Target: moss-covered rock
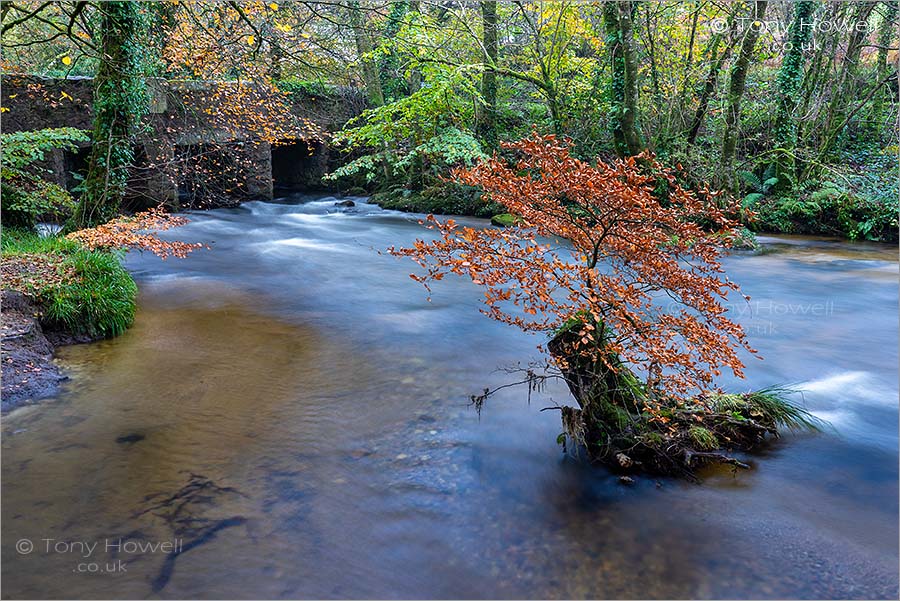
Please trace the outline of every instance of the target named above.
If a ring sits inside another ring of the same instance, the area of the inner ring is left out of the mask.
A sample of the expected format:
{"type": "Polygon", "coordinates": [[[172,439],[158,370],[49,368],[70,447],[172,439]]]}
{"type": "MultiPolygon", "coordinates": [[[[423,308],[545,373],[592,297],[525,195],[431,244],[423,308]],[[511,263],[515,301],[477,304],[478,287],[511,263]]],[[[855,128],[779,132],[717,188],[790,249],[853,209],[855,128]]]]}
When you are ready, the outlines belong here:
{"type": "Polygon", "coordinates": [[[419,191],[402,188],[396,188],[376,193],[370,197],[370,201],[386,209],[429,214],[441,214],[464,215],[488,218],[505,210],[501,205],[486,200],[478,188],[451,183],[443,183],[419,191]]]}
{"type": "Polygon", "coordinates": [[[491,217],[491,224],[500,227],[512,227],[521,223],[521,218],[515,215],[508,213],[502,213],[491,217]]]}

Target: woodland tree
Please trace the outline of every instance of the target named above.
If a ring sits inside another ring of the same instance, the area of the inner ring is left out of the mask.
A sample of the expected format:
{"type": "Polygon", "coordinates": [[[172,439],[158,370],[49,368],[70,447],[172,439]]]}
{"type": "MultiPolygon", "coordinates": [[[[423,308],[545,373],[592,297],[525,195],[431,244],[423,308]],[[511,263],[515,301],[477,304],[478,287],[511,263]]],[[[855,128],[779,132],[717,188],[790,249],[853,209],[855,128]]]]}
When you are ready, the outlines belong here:
{"type": "Polygon", "coordinates": [[[125,192],[129,168],[133,162],[133,141],[147,108],[147,95],[145,79],[146,51],[146,19],[141,5],[134,2],[111,1],[103,4],[99,33],[101,48],[98,70],[94,82],[92,148],[83,193],[72,217],[71,227],[76,229],[100,224],[116,216],[125,192]]]}
{"type": "MultiPolygon", "coordinates": [[[[485,315],[528,331],[549,333],[549,377],[528,373],[527,382],[532,387],[551,376],[565,380],[579,408],[561,407],[565,432],[595,457],[628,469],[639,461],[645,469],[679,473],[689,472],[697,460],[711,459],[740,463],[716,451],[723,443],[746,448],[758,443],[780,423],[792,426],[812,425],[805,413],[769,393],[726,395],[711,386],[724,368],[742,377],[739,347],[751,351],[742,328],[726,316],[725,302],[739,287],[722,274],[719,258],[732,239],[736,225],[706,192],[683,189],[672,173],[646,154],[609,163],[578,161],[555,136],[536,136],[502,146],[517,157],[510,162],[495,158],[454,172],[461,182],[482,187],[491,199],[521,218],[517,227],[499,229],[467,227],[430,216],[424,222],[438,234],[433,241],[418,240],[413,247],[389,249],[394,255],[413,258],[426,272],[410,276],[428,286],[450,274],[465,276],[485,290],[485,315]]],[[[490,391],[472,398],[479,407],[490,391]]]]}
{"type": "Polygon", "coordinates": [[[797,116],[795,110],[798,100],[797,95],[804,77],[805,49],[812,37],[811,17],[816,8],[816,2],[809,0],[799,0],[796,4],[795,14],[789,30],[789,41],[778,77],[778,102],[774,133],[774,141],[777,151],[775,163],[776,167],[775,175],[778,179],[778,187],[784,189],[793,184],[795,177],[795,150],[797,139],[797,116]]]}
{"type": "Polygon", "coordinates": [[[767,0],[758,0],[754,3],[753,22],[746,27],[737,59],[732,68],[727,95],[727,105],[725,111],[725,119],[721,158],[720,184],[724,187],[734,189],[736,179],[733,166],[737,141],[738,130],[740,125],[741,101],[744,91],[747,74],[757,40],[763,27],[763,22],[767,5],[767,0]]]}
{"type": "Polygon", "coordinates": [[[645,147],[638,119],[639,110],[638,105],[638,61],[634,38],[633,13],[636,3],[626,0],[619,0],[603,3],[603,13],[609,51],[611,69],[610,88],[613,105],[613,111],[611,117],[611,126],[615,148],[619,157],[639,154],[645,147]]]}

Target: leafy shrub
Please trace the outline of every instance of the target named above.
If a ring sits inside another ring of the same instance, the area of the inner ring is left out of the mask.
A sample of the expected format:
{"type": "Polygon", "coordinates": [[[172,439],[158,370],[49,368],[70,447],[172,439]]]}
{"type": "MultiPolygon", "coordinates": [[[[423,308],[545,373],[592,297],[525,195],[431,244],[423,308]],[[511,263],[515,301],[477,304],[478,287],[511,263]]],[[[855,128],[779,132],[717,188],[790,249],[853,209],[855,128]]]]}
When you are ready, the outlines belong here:
{"type": "Polygon", "coordinates": [[[425,73],[427,81],[420,89],[389,104],[367,110],[334,135],[334,142],[357,157],[324,178],[332,181],[360,174],[365,176],[367,182],[378,182],[381,186],[402,185],[423,189],[448,172],[450,167],[464,164],[468,166],[485,156],[478,141],[464,124],[472,122],[474,110],[471,100],[465,100],[460,94],[477,95],[470,69],[449,70],[435,68],[425,73]]]}
{"type": "MultiPolygon", "coordinates": [[[[758,212],[754,227],[759,230],[775,231],[787,233],[835,235],[855,240],[863,240],[892,242],[898,240],[898,211],[900,207],[895,191],[893,197],[879,197],[877,186],[853,188],[826,181],[818,184],[801,187],[797,196],[768,198],[755,207],[758,212]]],[[[870,176],[860,176],[856,183],[867,180],[870,176]]]]}
{"type": "Polygon", "coordinates": [[[72,197],[64,188],[43,178],[43,171],[34,164],[44,160],[46,153],[54,149],[75,150],[78,143],[89,141],[89,137],[84,131],[73,128],[56,128],[31,131],[24,131],[0,135],[0,164],[0,175],[3,200],[3,221],[5,225],[15,227],[32,227],[40,217],[47,215],[64,215],[75,205],[72,197]]]}
{"type": "Polygon", "coordinates": [[[742,202],[743,209],[751,209],[758,203],[770,195],[774,190],[775,185],[779,182],[778,178],[774,176],[774,165],[769,165],[761,177],[750,171],[740,171],[737,175],[749,186],[752,191],[745,196],[742,202]]]}

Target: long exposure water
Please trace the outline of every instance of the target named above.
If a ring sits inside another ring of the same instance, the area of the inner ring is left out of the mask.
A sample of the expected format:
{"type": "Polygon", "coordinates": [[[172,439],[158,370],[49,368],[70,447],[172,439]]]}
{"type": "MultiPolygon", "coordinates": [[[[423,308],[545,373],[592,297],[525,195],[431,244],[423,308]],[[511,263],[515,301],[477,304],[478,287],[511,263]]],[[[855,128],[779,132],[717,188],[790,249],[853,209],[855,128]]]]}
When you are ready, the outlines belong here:
{"type": "Polygon", "coordinates": [[[516,379],[501,368],[536,360],[538,339],[480,315],[481,291],[465,279],[446,279],[435,286],[432,301],[408,275],[416,266],[377,251],[427,235],[415,216],[382,210],[359,199],[351,210],[335,206],[335,199],[298,195],[190,215],[191,223],[166,235],[211,246],[182,260],[133,255],[126,260],[141,287],[136,325],[120,338],[61,349],[58,359],[72,377],[58,397],[13,412],[3,419],[3,596],[10,598],[335,598],[624,598],[898,598],[898,268],[896,247],[764,237],[766,252],[727,257],[726,269],[753,299],[732,309],[765,360],[747,359],[747,381],[726,383],[737,390],[780,384],[798,384],[808,407],[834,424],[833,432],[785,436],[751,458],[752,471],[709,470],[699,484],[640,476],[632,486],[559,450],[559,413],[539,409],[568,399],[565,389],[553,386],[527,403],[524,389],[506,388],[488,401],[480,418],[468,403],[469,394],[516,379]]]}

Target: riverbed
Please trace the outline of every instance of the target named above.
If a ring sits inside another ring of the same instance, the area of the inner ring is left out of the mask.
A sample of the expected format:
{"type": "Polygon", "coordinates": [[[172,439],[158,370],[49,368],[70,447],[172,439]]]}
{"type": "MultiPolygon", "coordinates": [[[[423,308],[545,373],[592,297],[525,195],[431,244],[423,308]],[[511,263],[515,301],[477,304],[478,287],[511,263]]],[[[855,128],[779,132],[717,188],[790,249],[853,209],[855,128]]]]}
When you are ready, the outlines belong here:
{"type": "Polygon", "coordinates": [[[488,401],[479,417],[467,400],[471,394],[515,379],[503,369],[537,360],[539,339],[479,314],[481,291],[467,280],[450,278],[435,285],[430,303],[423,288],[408,277],[416,265],[379,252],[426,234],[415,215],[384,211],[357,198],[354,208],[337,207],[334,198],[293,194],[271,202],[189,214],[190,223],[165,235],[210,245],[183,260],[131,254],[126,262],[141,287],[136,324],[120,338],[61,349],[58,360],[72,377],[57,397],[3,418],[3,597],[21,598],[898,598],[898,268],[896,247],[788,237],[762,237],[763,253],[737,253],[725,259],[726,270],[752,299],[730,307],[764,360],[747,357],[746,381],[725,381],[734,391],[790,383],[803,389],[802,403],[834,426],[823,434],[786,435],[750,459],[752,471],[710,470],[699,484],[643,476],[631,485],[560,450],[558,413],[539,409],[567,401],[567,391],[556,385],[528,401],[524,389],[504,389],[488,401]]]}

